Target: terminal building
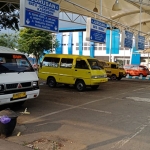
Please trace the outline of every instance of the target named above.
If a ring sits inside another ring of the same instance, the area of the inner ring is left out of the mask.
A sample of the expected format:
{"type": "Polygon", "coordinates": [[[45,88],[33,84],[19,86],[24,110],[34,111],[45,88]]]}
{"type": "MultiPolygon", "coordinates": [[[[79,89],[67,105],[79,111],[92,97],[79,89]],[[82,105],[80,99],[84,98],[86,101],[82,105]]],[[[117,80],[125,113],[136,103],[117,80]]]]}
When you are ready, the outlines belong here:
{"type": "MultiPolygon", "coordinates": [[[[112,31],[112,37],[110,40],[110,30],[107,30],[106,35],[106,44],[97,43],[91,42],[86,40],[86,27],[80,27],[82,28],[76,27],[78,28],[70,28],[64,29],[66,28],[60,29],[60,31],[57,35],[56,33],[56,37],[59,42],[59,46],[54,52],[54,53],[59,54],[69,54],[84,55],[99,58],[97,59],[115,62],[116,61],[123,65],[128,64],[143,64],[147,66],[148,64],[148,54],[144,54],[140,53],[139,52],[135,47],[134,40],[133,41],[133,47],[132,49],[121,47],[121,35],[119,30],[116,30],[118,29],[112,31]]],[[[150,43],[146,43],[145,48],[149,48],[150,44],[150,43]]]]}

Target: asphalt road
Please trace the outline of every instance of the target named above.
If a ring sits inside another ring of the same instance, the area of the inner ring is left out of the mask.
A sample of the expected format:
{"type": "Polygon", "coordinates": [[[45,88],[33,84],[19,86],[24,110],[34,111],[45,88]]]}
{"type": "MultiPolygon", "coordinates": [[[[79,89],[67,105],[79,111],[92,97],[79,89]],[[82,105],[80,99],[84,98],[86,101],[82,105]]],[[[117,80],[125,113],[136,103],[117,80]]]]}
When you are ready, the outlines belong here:
{"type": "Polygon", "coordinates": [[[40,89],[40,96],[36,99],[28,101],[21,108],[13,110],[19,115],[17,121],[17,125],[12,136],[8,137],[5,141],[13,142],[36,149],[45,150],[58,150],[56,149],[65,150],[119,150],[150,150],[150,91],[150,81],[125,79],[120,81],[110,81],[107,83],[101,84],[98,90],[94,91],[88,89],[84,92],[78,92],[72,87],[67,88],[62,86],[52,89],[41,82],[40,89]],[[26,108],[31,113],[28,115],[19,114],[26,108]],[[20,136],[15,136],[19,133],[20,131],[20,136]]]}

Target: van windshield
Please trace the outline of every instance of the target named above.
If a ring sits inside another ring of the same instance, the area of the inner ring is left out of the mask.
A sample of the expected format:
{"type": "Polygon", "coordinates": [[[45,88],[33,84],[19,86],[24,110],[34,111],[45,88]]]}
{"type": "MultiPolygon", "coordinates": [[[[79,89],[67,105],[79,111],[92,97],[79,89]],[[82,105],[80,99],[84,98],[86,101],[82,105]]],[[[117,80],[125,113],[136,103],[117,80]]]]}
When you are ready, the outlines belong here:
{"type": "Polygon", "coordinates": [[[34,70],[28,60],[24,55],[18,54],[0,54],[0,73],[14,73],[18,72],[16,73],[25,72],[34,72],[34,70]]]}
{"type": "Polygon", "coordinates": [[[92,70],[102,70],[103,68],[104,67],[100,66],[98,60],[92,59],[87,59],[90,66],[92,70]]]}

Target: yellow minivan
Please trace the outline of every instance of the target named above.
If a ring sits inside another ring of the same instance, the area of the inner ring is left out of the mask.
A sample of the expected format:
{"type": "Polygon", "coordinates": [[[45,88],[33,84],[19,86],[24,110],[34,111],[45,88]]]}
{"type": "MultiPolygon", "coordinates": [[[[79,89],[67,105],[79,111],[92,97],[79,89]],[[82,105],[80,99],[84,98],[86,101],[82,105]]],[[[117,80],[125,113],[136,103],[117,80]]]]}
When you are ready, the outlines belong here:
{"type": "Polygon", "coordinates": [[[103,68],[104,68],[107,74],[107,78],[108,77],[112,80],[120,80],[125,77],[126,77],[126,74],[124,68],[120,68],[118,63],[114,62],[108,62],[101,60],[99,60],[99,65],[103,68]]]}
{"type": "Polygon", "coordinates": [[[74,85],[78,91],[84,91],[86,87],[86,86],[90,86],[92,89],[96,89],[98,88],[100,83],[107,82],[108,80],[105,70],[101,68],[98,64],[98,60],[94,58],[87,56],[71,55],[65,54],[46,54],[43,59],[43,60],[40,65],[40,67],[38,73],[39,78],[46,80],[49,87],[54,87],[58,84],[56,83],[61,83],[67,85],[74,85]]]}

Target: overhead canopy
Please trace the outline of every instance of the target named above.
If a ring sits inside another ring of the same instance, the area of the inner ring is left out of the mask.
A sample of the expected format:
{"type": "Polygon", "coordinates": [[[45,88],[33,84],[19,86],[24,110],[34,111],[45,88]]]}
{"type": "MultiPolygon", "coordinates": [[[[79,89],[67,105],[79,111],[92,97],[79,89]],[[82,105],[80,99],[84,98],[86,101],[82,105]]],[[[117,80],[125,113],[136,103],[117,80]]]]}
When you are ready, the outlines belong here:
{"type": "MultiPolygon", "coordinates": [[[[147,37],[150,33],[150,0],[119,0],[118,1],[120,5],[121,9],[120,11],[114,11],[113,12],[112,7],[117,0],[52,0],[59,4],[60,4],[60,9],[63,13],[63,11],[68,12],[79,14],[84,16],[95,17],[104,21],[113,26],[117,27],[121,30],[126,29],[129,27],[131,31],[138,32],[138,31],[142,31],[144,36],[145,34],[147,37]],[[93,11],[94,7],[97,7],[98,11],[99,12],[95,13],[93,11]],[[141,5],[141,9],[140,8],[140,3],[141,5]],[[141,11],[141,13],[140,14],[140,9],[141,11]]],[[[19,5],[20,0],[9,0],[9,3],[18,3],[19,5]]],[[[0,2],[6,2],[6,0],[0,0],[0,2]]]]}

